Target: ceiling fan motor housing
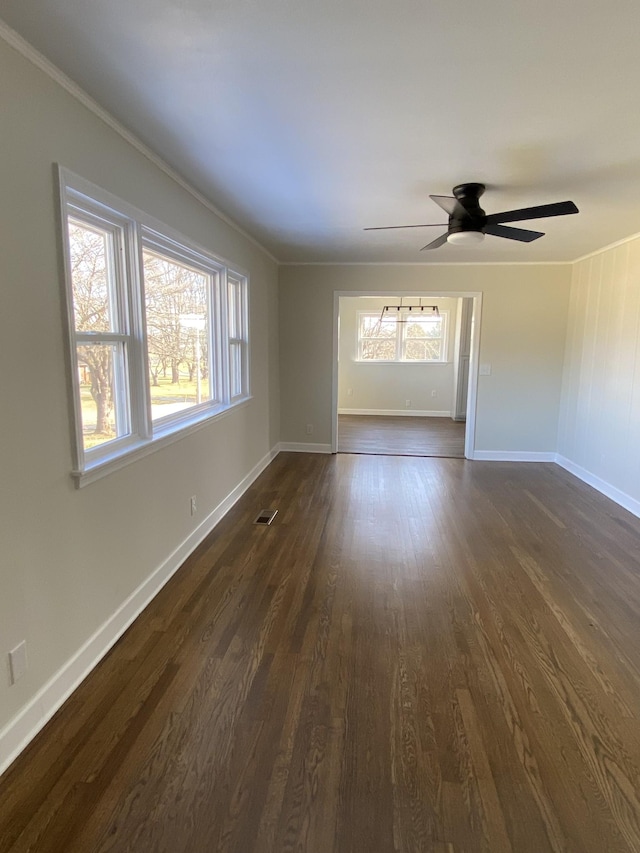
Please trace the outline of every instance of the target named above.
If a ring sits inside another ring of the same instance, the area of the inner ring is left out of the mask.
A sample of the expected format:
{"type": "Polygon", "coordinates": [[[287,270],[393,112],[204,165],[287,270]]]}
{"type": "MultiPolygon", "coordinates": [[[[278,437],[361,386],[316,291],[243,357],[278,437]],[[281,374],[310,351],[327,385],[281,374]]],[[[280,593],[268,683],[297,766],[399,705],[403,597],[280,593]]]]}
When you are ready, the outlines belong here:
{"type": "Polygon", "coordinates": [[[453,193],[454,197],[461,201],[468,198],[478,200],[481,195],[484,194],[486,188],[484,184],[475,182],[459,184],[453,188],[453,193]]]}
{"type": "MultiPolygon", "coordinates": [[[[479,200],[486,188],[483,183],[460,183],[453,188],[453,197],[436,195],[430,195],[431,200],[447,213],[448,217],[447,231],[423,247],[422,251],[436,249],[448,242],[457,245],[470,245],[481,242],[486,234],[520,242],[529,243],[544,236],[543,232],[509,226],[504,223],[574,214],[580,212],[573,201],[557,202],[495,213],[488,216],[480,206],[479,200]]],[[[398,226],[387,226],[365,230],[386,230],[390,228],[416,228],[429,227],[432,223],[422,225],[398,226]]]]}
{"type": "Polygon", "coordinates": [[[480,183],[465,183],[453,187],[453,194],[465,211],[465,215],[459,216],[454,212],[449,218],[448,234],[452,234],[469,231],[478,231],[482,232],[485,224],[486,216],[485,211],[480,207],[479,199],[485,190],[485,185],[480,183]]]}

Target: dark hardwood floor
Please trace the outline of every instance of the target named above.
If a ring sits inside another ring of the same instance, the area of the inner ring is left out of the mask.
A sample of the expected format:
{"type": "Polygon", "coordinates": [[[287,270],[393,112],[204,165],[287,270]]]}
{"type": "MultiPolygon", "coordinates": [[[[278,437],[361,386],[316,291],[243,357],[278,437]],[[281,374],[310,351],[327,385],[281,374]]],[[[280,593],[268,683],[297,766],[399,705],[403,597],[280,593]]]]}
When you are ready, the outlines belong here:
{"type": "Polygon", "coordinates": [[[338,453],[361,453],[385,455],[434,456],[441,457],[464,458],[465,430],[465,422],[454,422],[451,418],[407,416],[338,415],[338,453]]]}
{"type": "Polygon", "coordinates": [[[386,853],[390,851],[442,853],[638,853],[640,846],[640,521],[552,464],[475,463],[462,460],[356,455],[282,454],[275,460],[0,781],[0,848],[3,853],[152,853],[256,853],[386,853]],[[251,525],[260,508],[280,509],[272,527],[251,525]]]}

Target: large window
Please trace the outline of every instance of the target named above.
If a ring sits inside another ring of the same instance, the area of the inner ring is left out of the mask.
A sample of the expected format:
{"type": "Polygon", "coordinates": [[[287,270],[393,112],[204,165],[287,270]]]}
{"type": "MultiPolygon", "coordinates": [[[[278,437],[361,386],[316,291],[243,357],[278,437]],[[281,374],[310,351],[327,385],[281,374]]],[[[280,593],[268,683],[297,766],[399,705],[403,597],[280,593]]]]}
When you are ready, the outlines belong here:
{"type": "Polygon", "coordinates": [[[140,455],[178,431],[190,428],[249,397],[248,335],[248,281],[247,276],[92,185],[61,169],[61,193],[76,439],[76,473],[82,483],[121,464],[128,455],[140,455]]]}
{"type": "Polygon", "coordinates": [[[365,362],[445,362],[447,355],[447,313],[433,314],[413,313],[407,311],[389,314],[381,313],[358,312],[358,360],[365,362]]]}
{"type": "Polygon", "coordinates": [[[247,347],[248,343],[246,299],[246,288],[244,279],[228,272],[227,279],[228,329],[230,396],[234,400],[242,398],[247,381],[246,371],[248,366],[247,347]]]}
{"type": "Polygon", "coordinates": [[[153,422],[177,416],[192,408],[220,401],[219,384],[212,369],[213,350],[209,343],[209,330],[215,326],[215,312],[212,305],[212,297],[219,289],[219,278],[223,271],[196,267],[192,258],[189,265],[173,252],[170,247],[157,239],[153,249],[143,233],[143,263],[147,351],[152,417],[153,422]]]}

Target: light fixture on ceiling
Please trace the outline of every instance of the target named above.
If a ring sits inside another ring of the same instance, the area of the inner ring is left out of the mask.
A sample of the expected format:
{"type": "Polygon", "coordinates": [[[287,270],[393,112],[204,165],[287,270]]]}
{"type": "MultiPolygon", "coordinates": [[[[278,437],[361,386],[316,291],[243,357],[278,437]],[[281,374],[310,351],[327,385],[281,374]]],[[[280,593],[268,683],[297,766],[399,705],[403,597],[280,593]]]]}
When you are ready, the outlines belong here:
{"type": "Polygon", "coordinates": [[[404,304],[404,297],[401,297],[399,305],[385,305],[382,309],[381,316],[379,322],[389,320],[401,323],[406,323],[410,316],[414,316],[420,314],[425,315],[440,316],[438,306],[436,305],[423,305],[421,298],[418,305],[404,304]]]}
{"type": "Polygon", "coordinates": [[[460,231],[452,232],[447,235],[447,242],[455,245],[466,246],[470,246],[479,244],[484,240],[485,235],[482,231],[474,230],[462,230],[460,231]]]}
{"type": "MultiPolygon", "coordinates": [[[[504,224],[510,222],[559,216],[578,213],[578,207],[571,201],[552,203],[487,215],[480,205],[479,200],[485,190],[485,185],[481,183],[464,183],[453,187],[453,197],[430,195],[431,199],[448,214],[447,231],[423,247],[422,250],[433,250],[447,243],[455,245],[469,246],[476,245],[483,241],[485,234],[526,243],[536,240],[544,236],[543,232],[511,227],[504,224]]],[[[402,228],[446,227],[429,223],[420,225],[387,226],[368,228],[364,230],[384,230],[402,228]]]]}

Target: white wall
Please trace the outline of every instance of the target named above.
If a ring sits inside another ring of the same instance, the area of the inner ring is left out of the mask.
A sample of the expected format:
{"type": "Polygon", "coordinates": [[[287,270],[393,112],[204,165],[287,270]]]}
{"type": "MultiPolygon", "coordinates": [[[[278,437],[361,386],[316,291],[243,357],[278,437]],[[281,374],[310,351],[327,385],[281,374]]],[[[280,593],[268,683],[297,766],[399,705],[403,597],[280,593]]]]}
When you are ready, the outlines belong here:
{"type": "Polygon", "coordinates": [[[570,265],[550,265],[293,265],[280,268],[281,439],[284,443],[306,442],[305,424],[314,424],[314,442],[330,444],[331,434],[333,296],[335,292],[375,291],[387,294],[391,288],[397,293],[425,292],[438,293],[483,292],[482,326],[480,336],[480,362],[491,364],[492,375],[478,377],[476,450],[521,453],[555,453],[556,446],[571,269],[570,265]]]}
{"type": "Polygon", "coordinates": [[[12,746],[16,720],[35,720],[52,694],[34,703],[34,698],[120,606],[193,533],[195,528],[264,460],[279,439],[277,301],[277,265],[252,242],[221,220],[49,77],[0,39],[0,279],[1,283],[0,338],[2,374],[2,440],[0,444],[0,660],[0,768],[12,746]],[[72,464],[62,317],[54,163],[62,164],[249,271],[252,400],[192,434],[78,491],[69,475],[72,464]],[[23,640],[27,640],[29,668],[25,677],[10,687],[6,653],[23,640]],[[190,518],[189,495],[198,495],[198,517],[190,518]]]}
{"type": "Polygon", "coordinates": [[[445,364],[377,363],[358,361],[358,313],[362,311],[380,314],[386,304],[398,304],[398,297],[377,298],[371,297],[342,297],[340,301],[340,333],[338,403],[339,409],[347,409],[355,413],[359,411],[394,412],[451,412],[453,392],[453,367],[456,315],[459,299],[426,299],[425,303],[437,305],[442,314],[446,312],[448,325],[448,344],[445,364]],[[411,401],[410,407],[406,407],[406,399],[411,401]]]}
{"type": "Polygon", "coordinates": [[[570,468],[636,512],[640,512],[640,239],[636,238],[574,264],[571,292],[558,450],[570,468]]]}

